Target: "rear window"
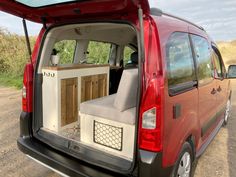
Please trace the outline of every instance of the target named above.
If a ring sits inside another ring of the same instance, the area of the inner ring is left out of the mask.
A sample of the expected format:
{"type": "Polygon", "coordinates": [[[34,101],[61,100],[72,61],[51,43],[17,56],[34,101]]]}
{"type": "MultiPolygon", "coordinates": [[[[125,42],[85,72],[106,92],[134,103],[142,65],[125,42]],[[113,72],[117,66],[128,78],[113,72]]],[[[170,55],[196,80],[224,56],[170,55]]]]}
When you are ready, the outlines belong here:
{"type": "Polygon", "coordinates": [[[93,41],[90,41],[88,47],[86,58],[87,65],[88,64],[107,64],[109,63],[109,59],[111,47],[111,44],[109,43],[93,41]]]}
{"type": "Polygon", "coordinates": [[[55,50],[57,55],[60,57],[59,64],[72,64],[74,61],[74,56],[76,45],[76,41],[74,40],[64,40],[57,42],[54,46],[54,50],[55,50]]]}
{"type": "Polygon", "coordinates": [[[47,6],[51,5],[64,3],[69,2],[74,2],[83,1],[81,0],[49,0],[51,1],[47,0],[16,0],[16,2],[18,2],[27,6],[34,7],[38,7],[47,6]]]}
{"type": "Polygon", "coordinates": [[[177,32],[172,34],[167,43],[166,54],[167,58],[168,78],[168,82],[169,88],[172,88],[179,85],[196,80],[194,69],[194,63],[188,33],[177,32]]]}

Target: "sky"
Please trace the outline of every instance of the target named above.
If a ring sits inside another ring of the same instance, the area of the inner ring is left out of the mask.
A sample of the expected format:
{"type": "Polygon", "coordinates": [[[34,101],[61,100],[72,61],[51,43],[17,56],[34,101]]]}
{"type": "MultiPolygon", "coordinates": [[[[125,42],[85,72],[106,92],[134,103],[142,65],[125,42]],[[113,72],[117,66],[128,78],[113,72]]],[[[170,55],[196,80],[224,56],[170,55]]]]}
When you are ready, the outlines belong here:
{"type": "MultiPolygon", "coordinates": [[[[203,27],[210,35],[214,40],[219,41],[228,41],[236,39],[236,0],[213,0],[215,1],[209,0],[173,0],[169,1],[165,0],[149,0],[151,7],[158,7],[164,11],[186,19],[191,21],[203,27]]],[[[23,35],[24,33],[22,25],[22,21],[21,19],[5,13],[0,12],[0,26],[8,30],[13,33],[23,35]]],[[[37,35],[42,25],[30,22],[27,22],[28,30],[30,35],[37,35]]]]}

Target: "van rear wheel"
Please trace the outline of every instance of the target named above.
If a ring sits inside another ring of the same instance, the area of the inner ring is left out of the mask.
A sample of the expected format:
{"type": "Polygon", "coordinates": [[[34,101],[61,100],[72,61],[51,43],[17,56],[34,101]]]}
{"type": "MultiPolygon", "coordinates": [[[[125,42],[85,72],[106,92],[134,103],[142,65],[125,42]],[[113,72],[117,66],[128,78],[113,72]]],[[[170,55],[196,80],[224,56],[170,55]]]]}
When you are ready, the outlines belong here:
{"type": "Polygon", "coordinates": [[[183,146],[180,154],[171,176],[172,177],[191,177],[192,173],[193,156],[192,149],[190,144],[186,142],[183,146]]]}

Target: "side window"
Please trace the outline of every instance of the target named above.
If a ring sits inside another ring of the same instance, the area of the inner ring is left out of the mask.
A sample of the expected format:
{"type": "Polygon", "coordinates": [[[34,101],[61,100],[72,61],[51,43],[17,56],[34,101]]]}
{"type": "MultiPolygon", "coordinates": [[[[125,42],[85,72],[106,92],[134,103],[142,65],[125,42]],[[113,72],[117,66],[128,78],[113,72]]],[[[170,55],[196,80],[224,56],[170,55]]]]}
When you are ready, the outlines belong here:
{"type": "Polygon", "coordinates": [[[87,51],[88,53],[86,57],[87,63],[90,64],[107,64],[109,63],[109,59],[111,47],[111,44],[109,43],[93,41],[90,41],[88,47],[87,51]]]}
{"type": "Polygon", "coordinates": [[[223,78],[222,66],[221,61],[217,54],[213,51],[213,58],[215,66],[215,71],[217,75],[219,78],[223,78]]]}
{"type": "Polygon", "coordinates": [[[198,65],[198,73],[199,85],[201,85],[205,84],[209,82],[213,79],[213,67],[211,57],[211,52],[210,47],[208,42],[205,38],[195,35],[191,35],[191,36],[193,43],[195,54],[198,65]]]}
{"type": "Polygon", "coordinates": [[[222,58],[220,54],[220,52],[216,47],[212,46],[212,56],[214,61],[215,67],[215,71],[218,78],[224,78],[226,75],[226,71],[222,58]]]}
{"type": "Polygon", "coordinates": [[[167,61],[168,75],[168,82],[169,88],[171,88],[191,82],[196,80],[196,78],[194,68],[194,61],[193,59],[191,47],[188,34],[186,33],[176,32],[172,34],[167,43],[166,50],[167,61]]]}
{"type": "Polygon", "coordinates": [[[124,60],[123,62],[124,64],[125,67],[127,64],[132,62],[131,59],[131,54],[136,51],[134,51],[134,50],[127,46],[125,46],[123,55],[124,59],[123,57],[124,60]]]}
{"type": "Polygon", "coordinates": [[[60,56],[59,64],[69,64],[73,63],[74,59],[74,54],[76,46],[76,41],[74,40],[64,40],[60,41],[56,43],[55,42],[54,48],[56,52],[56,54],[60,56]]]}

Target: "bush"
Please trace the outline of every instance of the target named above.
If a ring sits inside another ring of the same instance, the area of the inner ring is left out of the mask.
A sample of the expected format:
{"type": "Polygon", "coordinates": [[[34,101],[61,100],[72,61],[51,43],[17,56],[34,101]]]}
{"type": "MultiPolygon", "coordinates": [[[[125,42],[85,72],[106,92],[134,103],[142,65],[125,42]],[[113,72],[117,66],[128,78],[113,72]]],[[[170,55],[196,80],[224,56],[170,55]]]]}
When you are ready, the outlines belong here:
{"type": "MultiPolygon", "coordinates": [[[[9,75],[13,77],[18,77],[23,75],[23,71],[25,63],[30,60],[29,59],[29,55],[28,54],[24,36],[20,36],[15,34],[12,34],[5,30],[0,28],[0,74],[9,75]]],[[[31,39],[30,37],[31,45],[32,47],[35,42],[35,38],[33,36],[31,39]]]]}
{"type": "MultiPolygon", "coordinates": [[[[17,88],[21,88],[22,86],[22,80],[23,72],[25,64],[29,61],[29,56],[27,50],[25,39],[25,37],[14,34],[9,33],[8,31],[1,28],[0,29],[0,84],[2,85],[9,86],[13,86],[17,88]]],[[[35,42],[35,38],[32,37],[30,38],[31,46],[33,46],[35,42]]]]}

